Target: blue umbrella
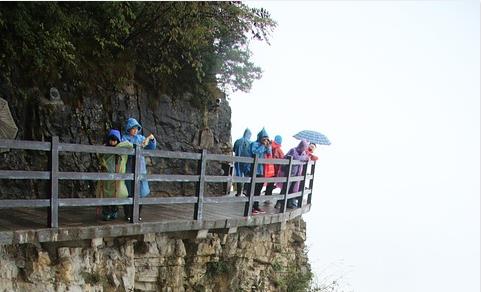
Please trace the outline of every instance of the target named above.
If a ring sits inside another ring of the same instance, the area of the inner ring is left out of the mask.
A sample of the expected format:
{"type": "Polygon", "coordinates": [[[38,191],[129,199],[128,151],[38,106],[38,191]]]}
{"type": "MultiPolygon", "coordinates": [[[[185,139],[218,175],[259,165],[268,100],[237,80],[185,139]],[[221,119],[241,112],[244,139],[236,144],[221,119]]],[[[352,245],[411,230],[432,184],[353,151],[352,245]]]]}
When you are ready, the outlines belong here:
{"type": "Polygon", "coordinates": [[[311,143],[313,143],[323,145],[330,145],[331,143],[327,137],[323,134],[315,131],[308,130],[304,130],[294,135],[293,137],[300,140],[304,139],[311,143]]]}

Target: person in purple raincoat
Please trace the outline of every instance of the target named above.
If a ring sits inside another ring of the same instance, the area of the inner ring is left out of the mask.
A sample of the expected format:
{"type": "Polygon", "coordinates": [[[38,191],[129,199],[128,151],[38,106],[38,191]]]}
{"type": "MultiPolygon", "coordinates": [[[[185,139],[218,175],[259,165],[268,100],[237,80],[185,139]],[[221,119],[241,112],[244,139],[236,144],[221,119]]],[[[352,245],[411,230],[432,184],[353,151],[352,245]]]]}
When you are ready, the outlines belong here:
{"type": "MultiPolygon", "coordinates": [[[[308,144],[307,140],[302,140],[297,147],[290,149],[286,154],[284,158],[289,158],[289,156],[292,156],[294,160],[303,161],[309,161],[309,155],[307,154],[308,144]]],[[[302,175],[303,167],[302,165],[293,165],[291,171],[291,176],[298,176],[302,175]]],[[[294,193],[299,191],[300,186],[301,182],[299,181],[290,184],[289,193],[294,193]]],[[[287,200],[287,208],[295,208],[296,206],[297,199],[292,198],[287,200]]],[[[286,176],[286,171],[281,167],[278,175],[279,177],[286,176]]],[[[280,184],[277,186],[282,187],[281,194],[285,193],[287,187],[285,183],[284,184],[280,184]]],[[[276,207],[282,207],[284,203],[284,199],[277,202],[276,207]]]]}

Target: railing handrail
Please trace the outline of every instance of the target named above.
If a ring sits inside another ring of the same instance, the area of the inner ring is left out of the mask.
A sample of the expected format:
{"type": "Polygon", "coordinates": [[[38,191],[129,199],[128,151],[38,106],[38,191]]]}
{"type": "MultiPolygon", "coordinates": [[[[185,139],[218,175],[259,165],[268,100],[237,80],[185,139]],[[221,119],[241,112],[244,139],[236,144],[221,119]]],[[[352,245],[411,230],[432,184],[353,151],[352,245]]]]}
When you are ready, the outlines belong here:
{"type": "MultiPolygon", "coordinates": [[[[136,155],[134,149],[131,149],[119,147],[113,147],[101,145],[90,145],[82,144],[62,143],[58,142],[58,149],[59,153],[64,152],[74,152],[98,154],[108,154],[129,155],[131,156],[136,155]]],[[[16,140],[0,139],[0,148],[27,150],[34,150],[50,152],[51,142],[34,141],[26,140],[16,140]]],[[[142,150],[142,155],[146,156],[163,158],[199,160],[202,157],[200,153],[159,150],[142,150]]],[[[238,163],[253,163],[254,159],[255,158],[235,156],[223,154],[209,154],[208,152],[206,160],[222,161],[238,163]]],[[[265,164],[288,165],[288,159],[259,158],[258,163],[265,164]]],[[[307,163],[305,162],[293,160],[293,165],[304,165],[307,163]]]]}
{"type": "MultiPolygon", "coordinates": [[[[139,204],[168,204],[191,203],[195,204],[193,219],[202,221],[204,203],[246,202],[244,216],[250,216],[254,202],[258,202],[266,200],[258,196],[254,197],[254,187],[256,183],[286,183],[287,187],[284,194],[271,196],[286,200],[295,197],[300,197],[301,201],[306,193],[308,195],[307,204],[311,203],[311,199],[315,166],[315,162],[311,161],[306,162],[289,159],[280,159],[240,157],[222,154],[210,154],[204,149],[201,153],[181,152],[158,150],[145,150],[136,146],[132,149],[112,147],[101,145],[92,145],[61,143],[56,135],[51,142],[0,139],[0,148],[46,151],[50,153],[49,171],[0,170],[0,179],[39,179],[51,181],[51,188],[50,199],[33,199],[1,200],[0,208],[39,207],[49,207],[49,227],[58,228],[58,208],[68,206],[90,206],[133,205],[133,223],[139,223],[139,204]],[[59,156],[64,152],[76,152],[102,154],[131,155],[133,159],[134,172],[121,173],[89,172],[65,172],[59,171],[59,156]],[[134,180],[133,198],[60,198],[58,192],[58,180],[134,180]],[[140,174],[140,158],[145,156],[175,159],[182,159],[197,160],[199,164],[198,174],[191,175],[167,174],[140,174]],[[168,197],[140,198],[140,180],[163,182],[197,182],[197,189],[196,196],[168,197]],[[205,183],[227,183],[239,182],[252,184],[248,197],[204,197],[204,191],[205,183]],[[232,175],[206,175],[206,166],[208,161],[212,161],[236,163],[248,163],[253,164],[253,173],[251,177],[243,177],[232,175]],[[266,178],[257,176],[255,170],[258,164],[267,164],[288,166],[287,176],[266,178]],[[294,165],[305,166],[302,176],[291,176],[291,170],[294,165]],[[293,194],[289,192],[289,185],[295,182],[300,182],[303,190],[293,194]],[[311,164],[311,173],[306,172],[311,164]],[[306,191],[305,187],[307,179],[309,183],[306,191]]],[[[286,203],[280,212],[286,212],[286,203]]]]}

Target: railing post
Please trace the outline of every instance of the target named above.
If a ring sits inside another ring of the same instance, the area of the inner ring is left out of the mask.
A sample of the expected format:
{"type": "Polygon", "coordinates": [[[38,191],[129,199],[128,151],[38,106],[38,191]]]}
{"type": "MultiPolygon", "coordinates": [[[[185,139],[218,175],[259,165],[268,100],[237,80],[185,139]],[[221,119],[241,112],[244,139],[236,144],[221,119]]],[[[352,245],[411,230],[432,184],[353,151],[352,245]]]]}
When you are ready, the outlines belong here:
{"type": "Polygon", "coordinates": [[[234,175],[234,171],[233,164],[229,163],[228,174],[226,175],[230,178],[229,179],[226,185],[227,189],[226,191],[226,195],[229,195],[231,193],[231,189],[233,184],[232,180],[234,175]]]}
{"type": "Polygon", "coordinates": [[[298,207],[301,208],[303,204],[304,195],[305,191],[305,187],[306,181],[308,174],[309,163],[312,161],[310,160],[306,162],[305,168],[304,166],[300,166],[303,167],[302,176],[304,177],[302,182],[300,183],[302,191],[301,194],[300,199],[298,199],[298,207]]]}
{"type": "Polygon", "coordinates": [[[134,145],[134,150],[135,154],[133,163],[134,167],[133,201],[132,206],[132,223],[139,223],[139,208],[140,186],[140,165],[142,152],[142,148],[138,145],[134,145]]]}
{"type": "Polygon", "coordinates": [[[206,162],[207,152],[204,148],[202,151],[201,158],[199,165],[199,180],[197,188],[197,202],[195,205],[194,211],[194,215],[193,219],[196,220],[203,220],[204,194],[205,184],[206,162]]]}
{"type": "Polygon", "coordinates": [[[316,162],[315,160],[312,166],[310,172],[312,176],[312,178],[309,185],[310,193],[308,196],[307,200],[307,204],[311,204],[312,194],[313,187],[314,183],[314,179],[315,171],[316,162]]]}
{"type": "Polygon", "coordinates": [[[49,227],[54,228],[58,228],[58,209],[59,205],[58,196],[58,177],[59,157],[58,152],[59,136],[53,136],[51,141],[50,158],[50,204],[48,220],[49,227]]]}
{"type": "Polygon", "coordinates": [[[255,190],[256,180],[256,176],[258,165],[258,160],[259,158],[257,153],[254,158],[254,160],[252,168],[251,181],[249,195],[249,200],[245,205],[244,216],[246,217],[251,215],[253,206],[253,199],[255,190]]]}
{"type": "Polygon", "coordinates": [[[287,196],[289,193],[290,186],[291,182],[291,176],[293,161],[293,157],[291,156],[289,156],[289,160],[287,176],[287,182],[285,183],[286,185],[284,196],[284,204],[281,205],[281,213],[285,213],[286,212],[287,202],[287,196]]]}

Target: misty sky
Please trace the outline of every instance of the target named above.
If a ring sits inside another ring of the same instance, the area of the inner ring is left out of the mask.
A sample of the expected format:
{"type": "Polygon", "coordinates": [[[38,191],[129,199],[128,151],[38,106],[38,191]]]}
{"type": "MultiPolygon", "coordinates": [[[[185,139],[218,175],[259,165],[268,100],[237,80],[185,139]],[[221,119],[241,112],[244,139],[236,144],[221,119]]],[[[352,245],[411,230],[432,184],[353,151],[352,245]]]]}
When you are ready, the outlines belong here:
{"type": "Polygon", "coordinates": [[[271,45],[253,44],[254,61],[264,69],[263,78],[255,82],[251,92],[231,94],[233,140],[239,138],[248,126],[255,136],[264,125],[271,136],[283,135],[285,152],[298,143],[291,136],[300,130],[309,129],[321,131],[330,138],[332,145],[317,148],[319,159],[315,181],[312,210],[304,217],[307,222],[309,254],[314,271],[321,276],[343,276],[342,283],[345,291],[368,292],[407,292],[445,291],[480,292],[480,1],[339,1],[246,2],[249,6],[265,7],[279,24],[271,39],[271,45]]]}

